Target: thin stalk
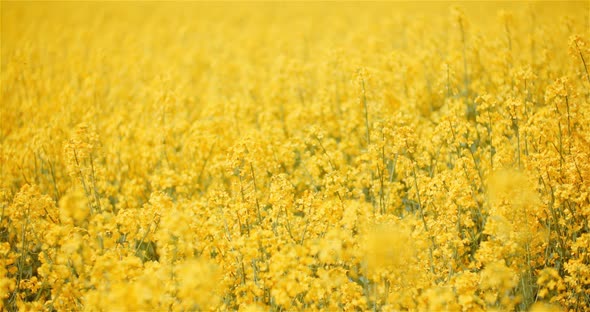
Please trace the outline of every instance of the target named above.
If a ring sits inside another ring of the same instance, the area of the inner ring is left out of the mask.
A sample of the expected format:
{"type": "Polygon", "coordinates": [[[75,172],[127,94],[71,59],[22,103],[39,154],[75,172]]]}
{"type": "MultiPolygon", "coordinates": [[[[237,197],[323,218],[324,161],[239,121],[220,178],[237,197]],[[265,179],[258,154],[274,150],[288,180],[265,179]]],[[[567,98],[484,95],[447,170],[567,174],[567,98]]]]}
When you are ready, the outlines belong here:
{"type": "Polygon", "coordinates": [[[578,51],[583,64],[588,82],[590,83],[590,73],[589,73],[587,65],[579,47],[577,43],[577,42],[574,41],[577,49],[578,51]]]}
{"type": "Polygon", "coordinates": [[[255,194],[254,192],[255,203],[257,208],[257,215],[259,223],[263,222],[262,221],[261,213],[260,210],[260,206],[259,201],[257,196],[258,192],[257,183],[256,185],[256,180],[252,163],[250,163],[250,169],[253,181],[254,190],[255,194]]]}
{"type": "Polygon", "coordinates": [[[362,99],[364,110],[365,120],[366,132],[367,148],[368,150],[368,146],[371,144],[370,137],[370,130],[368,116],[368,110],[365,85],[364,77],[361,77],[362,93],[362,99]]]}

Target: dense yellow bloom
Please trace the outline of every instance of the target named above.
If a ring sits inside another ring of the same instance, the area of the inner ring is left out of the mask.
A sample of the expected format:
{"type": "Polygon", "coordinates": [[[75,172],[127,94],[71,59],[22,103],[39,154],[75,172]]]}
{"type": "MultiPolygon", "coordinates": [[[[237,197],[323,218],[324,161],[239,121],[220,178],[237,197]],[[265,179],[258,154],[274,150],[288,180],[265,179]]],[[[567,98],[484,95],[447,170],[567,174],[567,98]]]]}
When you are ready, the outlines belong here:
{"type": "Polygon", "coordinates": [[[369,3],[57,3],[1,2],[2,42],[0,61],[0,310],[17,311],[401,311],[585,311],[590,309],[590,63],[589,2],[551,3],[369,3]]]}

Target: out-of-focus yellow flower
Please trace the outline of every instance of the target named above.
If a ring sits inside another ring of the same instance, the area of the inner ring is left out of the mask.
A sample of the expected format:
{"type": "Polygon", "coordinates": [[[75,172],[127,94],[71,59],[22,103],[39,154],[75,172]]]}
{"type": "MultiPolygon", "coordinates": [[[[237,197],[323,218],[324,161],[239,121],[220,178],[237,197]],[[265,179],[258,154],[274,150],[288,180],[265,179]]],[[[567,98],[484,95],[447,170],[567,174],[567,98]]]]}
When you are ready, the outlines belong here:
{"type": "Polygon", "coordinates": [[[178,265],[176,272],[176,278],[178,282],[178,297],[181,301],[179,307],[182,309],[197,309],[208,310],[214,308],[218,303],[220,299],[219,289],[220,281],[220,272],[216,265],[206,260],[198,259],[200,260],[188,260],[178,265]]]}
{"type": "Polygon", "coordinates": [[[60,219],[64,222],[70,222],[79,223],[85,220],[89,216],[90,212],[86,195],[80,190],[76,189],[68,193],[61,198],[59,203],[60,215],[60,219]]]}

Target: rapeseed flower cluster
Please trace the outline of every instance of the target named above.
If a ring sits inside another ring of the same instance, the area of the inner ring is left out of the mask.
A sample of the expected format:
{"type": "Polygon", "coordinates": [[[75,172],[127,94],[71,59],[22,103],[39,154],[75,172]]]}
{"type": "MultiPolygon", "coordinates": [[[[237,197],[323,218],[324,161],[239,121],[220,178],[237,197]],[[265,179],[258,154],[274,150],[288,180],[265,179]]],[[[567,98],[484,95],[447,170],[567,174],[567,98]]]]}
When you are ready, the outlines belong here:
{"type": "Polygon", "coordinates": [[[59,3],[2,2],[0,141],[0,310],[15,311],[366,311],[585,311],[590,309],[590,10],[588,1],[555,3],[466,3],[459,7],[440,3],[59,3]]]}

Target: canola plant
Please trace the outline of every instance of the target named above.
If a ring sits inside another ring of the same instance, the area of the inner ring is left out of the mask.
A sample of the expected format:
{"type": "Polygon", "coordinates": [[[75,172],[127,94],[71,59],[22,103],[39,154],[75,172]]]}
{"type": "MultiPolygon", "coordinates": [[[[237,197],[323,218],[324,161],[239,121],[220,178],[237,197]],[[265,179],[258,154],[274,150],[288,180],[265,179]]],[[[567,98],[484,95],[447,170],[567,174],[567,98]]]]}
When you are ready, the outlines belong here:
{"type": "Polygon", "coordinates": [[[588,311],[590,302],[590,2],[579,2],[403,3],[219,3],[1,2],[0,208],[0,311],[588,311]]]}

